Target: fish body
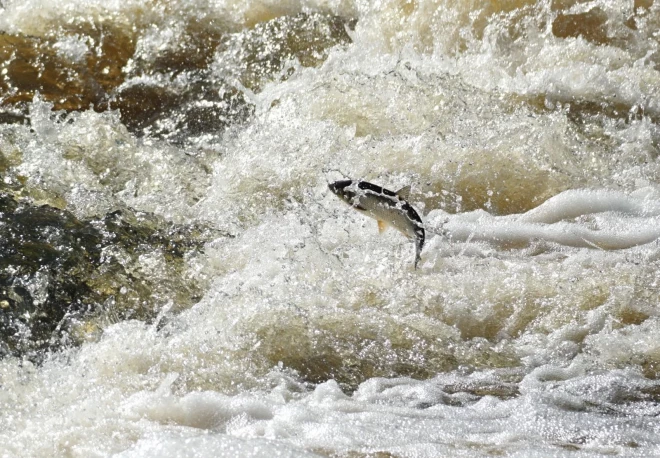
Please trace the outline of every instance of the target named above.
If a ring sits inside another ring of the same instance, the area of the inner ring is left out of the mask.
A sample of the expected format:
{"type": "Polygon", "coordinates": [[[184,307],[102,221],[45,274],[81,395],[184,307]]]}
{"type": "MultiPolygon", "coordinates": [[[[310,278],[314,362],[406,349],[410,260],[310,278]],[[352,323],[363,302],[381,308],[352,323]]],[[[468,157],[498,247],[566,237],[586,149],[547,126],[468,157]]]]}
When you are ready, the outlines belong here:
{"type": "Polygon", "coordinates": [[[407,192],[406,188],[395,192],[365,181],[353,180],[341,180],[329,184],[329,189],[341,199],[358,211],[377,220],[380,233],[389,225],[415,241],[416,252],[414,265],[415,270],[421,258],[421,253],[425,240],[425,231],[423,223],[418,213],[405,199],[407,192]]]}

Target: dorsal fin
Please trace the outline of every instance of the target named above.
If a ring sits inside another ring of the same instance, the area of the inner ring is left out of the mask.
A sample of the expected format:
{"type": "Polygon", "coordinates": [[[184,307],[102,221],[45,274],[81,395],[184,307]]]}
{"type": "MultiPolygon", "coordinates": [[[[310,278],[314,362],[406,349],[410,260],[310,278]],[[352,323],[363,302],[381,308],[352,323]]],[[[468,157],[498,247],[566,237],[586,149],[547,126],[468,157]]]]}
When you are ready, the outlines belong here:
{"type": "Polygon", "coordinates": [[[402,199],[407,201],[409,199],[411,190],[411,186],[409,185],[397,190],[396,194],[402,199]]]}

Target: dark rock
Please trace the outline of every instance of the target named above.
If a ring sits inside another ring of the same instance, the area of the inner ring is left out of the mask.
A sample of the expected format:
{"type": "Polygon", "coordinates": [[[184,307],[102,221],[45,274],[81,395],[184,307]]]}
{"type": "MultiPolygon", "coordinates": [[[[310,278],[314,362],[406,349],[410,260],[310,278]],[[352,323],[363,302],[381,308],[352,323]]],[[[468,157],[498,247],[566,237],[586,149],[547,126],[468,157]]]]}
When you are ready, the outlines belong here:
{"type": "Polygon", "coordinates": [[[173,300],[180,306],[190,305],[200,298],[197,282],[184,278],[183,257],[191,251],[201,249],[202,234],[194,228],[178,227],[164,222],[153,216],[128,212],[112,212],[100,220],[81,221],[65,210],[18,201],[7,192],[0,195],[0,342],[0,354],[9,353],[38,361],[44,351],[79,342],[100,327],[96,323],[107,323],[128,318],[150,321],[166,301],[173,300]],[[162,253],[164,272],[142,275],[139,266],[139,256],[155,252],[162,253]]]}

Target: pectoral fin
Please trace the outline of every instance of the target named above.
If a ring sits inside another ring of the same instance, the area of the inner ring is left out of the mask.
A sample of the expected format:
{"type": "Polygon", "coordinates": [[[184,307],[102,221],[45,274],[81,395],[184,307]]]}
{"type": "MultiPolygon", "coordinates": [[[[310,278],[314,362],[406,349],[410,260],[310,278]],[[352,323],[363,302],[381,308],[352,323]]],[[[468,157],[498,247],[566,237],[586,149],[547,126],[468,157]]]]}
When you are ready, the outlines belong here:
{"type": "Polygon", "coordinates": [[[385,221],[379,220],[376,222],[378,223],[378,227],[379,233],[382,233],[387,229],[388,225],[385,221]]]}
{"type": "Polygon", "coordinates": [[[411,186],[409,185],[402,188],[395,193],[402,199],[408,201],[409,199],[411,190],[411,186]]]}

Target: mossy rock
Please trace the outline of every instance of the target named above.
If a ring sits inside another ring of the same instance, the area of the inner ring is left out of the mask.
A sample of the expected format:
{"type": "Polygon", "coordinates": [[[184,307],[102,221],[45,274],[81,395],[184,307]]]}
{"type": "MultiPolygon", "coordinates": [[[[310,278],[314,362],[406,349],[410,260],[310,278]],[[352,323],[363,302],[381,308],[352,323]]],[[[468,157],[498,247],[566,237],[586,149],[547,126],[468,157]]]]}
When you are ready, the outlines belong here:
{"type": "Polygon", "coordinates": [[[97,329],[89,322],[106,323],[128,318],[150,321],[167,300],[174,300],[180,308],[199,300],[200,291],[197,283],[185,278],[185,257],[189,252],[202,249],[201,232],[193,228],[174,226],[151,215],[133,213],[129,211],[110,213],[100,220],[81,221],[69,212],[46,205],[40,206],[16,200],[10,193],[1,193],[0,198],[0,354],[11,354],[38,360],[45,351],[80,342],[84,337],[84,329],[97,329]],[[140,269],[140,256],[158,254],[163,269],[158,275],[143,275],[140,269]]]}

